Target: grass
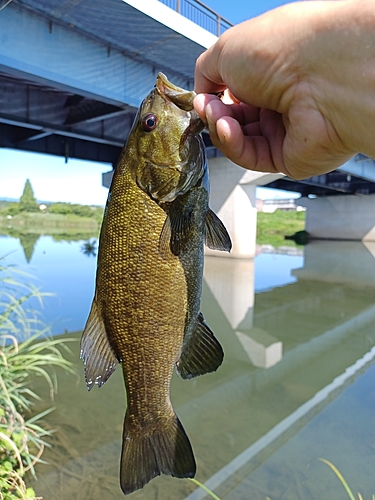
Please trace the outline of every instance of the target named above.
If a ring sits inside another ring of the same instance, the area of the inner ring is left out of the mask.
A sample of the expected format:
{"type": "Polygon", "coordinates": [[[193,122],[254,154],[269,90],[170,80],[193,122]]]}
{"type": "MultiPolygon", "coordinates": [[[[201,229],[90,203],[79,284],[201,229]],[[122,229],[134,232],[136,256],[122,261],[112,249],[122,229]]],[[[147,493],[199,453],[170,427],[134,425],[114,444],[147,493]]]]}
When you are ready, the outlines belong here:
{"type": "Polygon", "coordinates": [[[44,449],[48,444],[47,439],[52,431],[45,428],[42,420],[53,408],[47,410],[35,416],[27,418],[35,401],[40,399],[30,386],[31,375],[42,377],[48,385],[52,399],[57,387],[57,379],[52,367],[59,367],[72,372],[72,365],[63,357],[63,351],[68,349],[65,344],[67,340],[44,337],[48,331],[33,310],[27,304],[34,299],[41,301],[44,295],[33,285],[28,283],[29,276],[16,268],[5,264],[4,259],[0,259],[0,500],[37,499],[34,490],[26,486],[24,479],[27,472],[35,475],[34,466],[41,459],[44,449]],[[19,337],[26,340],[19,343],[19,337]]]}
{"type": "Polygon", "coordinates": [[[191,479],[189,480],[202,489],[215,500],[220,500],[220,498],[208,488],[203,484],[194,478],[189,478],[191,479]]]}
{"type": "MultiPolygon", "coordinates": [[[[357,499],[348,485],[345,479],[338,469],[330,462],[326,459],[320,458],[319,460],[326,464],[331,468],[338,478],[343,486],[350,500],[357,500],[357,499]]],[[[220,500],[220,498],[202,483],[195,479],[190,479],[191,483],[192,482],[201,488],[209,495],[215,500],[220,500]]],[[[364,500],[361,494],[358,492],[358,500],[364,500]]],[[[370,500],[375,500],[375,494],[373,494],[370,500]]],[[[268,497],[266,497],[266,500],[272,500],[268,497]]]]}
{"type": "Polygon", "coordinates": [[[38,234],[80,233],[86,233],[90,232],[93,234],[99,233],[100,221],[95,218],[83,217],[71,214],[68,215],[43,213],[20,213],[9,219],[4,216],[0,218],[0,229],[2,234],[9,234],[13,231],[23,234],[31,233],[38,234]]]}
{"type": "Polygon", "coordinates": [[[294,245],[294,242],[289,240],[285,240],[285,236],[292,235],[297,232],[304,230],[305,224],[305,212],[289,211],[283,211],[277,210],[273,213],[258,212],[257,217],[257,244],[270,244],[276,247],[287,245],[294,245]]]}
{"type": "MultiPolygon", "coordinates": [[[[321,458],[319,460],[326,464],[331,468],[338,478],[343,486],[350,499],[351,500],[356,500],[356,498],[346,481],[342,474],[340,472],[332,463],[325,459],[321,458]]],[[[358,493],[358,500],[363,500],[362,494],[358,493]]],[[[375,495],[373,494],[371,500],[375,500],[375,495]]]]}

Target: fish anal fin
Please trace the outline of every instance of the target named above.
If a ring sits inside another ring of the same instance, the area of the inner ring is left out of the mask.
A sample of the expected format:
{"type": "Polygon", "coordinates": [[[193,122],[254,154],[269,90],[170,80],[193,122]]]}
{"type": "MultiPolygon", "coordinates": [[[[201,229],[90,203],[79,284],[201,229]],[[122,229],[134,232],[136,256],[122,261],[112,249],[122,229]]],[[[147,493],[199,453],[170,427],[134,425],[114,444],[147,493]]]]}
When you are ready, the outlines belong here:
{"type": "Polygon", "coordinates": [[[81,342],[80,358],[83,359],[86,384],[89,391],[95,383],[100,387],[106,382],[115,369],[118,363],[116,356],[109,343],[102,318],[98,310],[96,299],[94,298],[89,316],[82,335],[81,342]]]}
{"type": "Polygon", "coordinates": [[[143,428],[131,429],[128,412],[125,417],[120,473],[120,482],[123,493],[127,495],[141,488],[153,478],[162,474],[170,475],[179,478],[191,478],[195,476],[196,466],[190,442],[179,420],[175,414],[168,418],[156,420],[151,426],[143,428]]]}
{"type": "Polygon", "coordinates": [[[210,209],[209,209],[207,213],[205,224],[205,243],[210,249],[214,250],[225,251],[230,252],[232,245],[231,239],[224,225],[217,215],[210,209]]]}
{"type": "Polygon", "coordinates": [[[183,379],[188,379],[211,372],[216,371],[223,361],[224,354],[221,346],[211,330],[205,322],[202,314],[200,313],[197,319],[196,327],[194,331],[184,344],[180,358],[177,364],[177,370],[183,379]]]}

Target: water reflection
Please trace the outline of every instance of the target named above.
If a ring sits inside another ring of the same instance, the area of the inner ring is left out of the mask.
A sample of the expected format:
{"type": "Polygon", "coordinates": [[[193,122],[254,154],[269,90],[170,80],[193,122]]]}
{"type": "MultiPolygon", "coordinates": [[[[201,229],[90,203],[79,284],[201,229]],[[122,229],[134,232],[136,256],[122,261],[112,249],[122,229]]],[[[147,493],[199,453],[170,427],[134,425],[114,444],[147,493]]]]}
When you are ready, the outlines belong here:
{"type": "Polygon", "coordinates": [[[35,246],[38,240],[40,235],[27,233],[28,234],[19,234],[19,239],[21,247],[22,246],[25,258],[28,264],[31,260],[34,252],[35,246]]]}
{"type": "Polygon", "coordinates": [[[211,303],[216,303],[225,316],[236,338],[227,343],[225,351],[227,356],[233,349],[240,352],[238,356],[242,361],[249,361],[253,366],[266,368],[272,366],[281,360],[282,354],[282,343],[267,332],[254,326],[254,260],[240,260],[210,257],[206,259],[204,279],[213,297],[206,300],[211,303]],[[238,349],[238,342],[243,349],[238,349]]]}
{"type": "Polygon", "coordinates": [[[98,240],[94,239],[89,239],[82,244],[81,248],[81,252],[85,255],[89,257],[96,257],[97,253],[97,246],[98,240]]]}
{"type": "Polygon", "coordinates": [[[51,327],[52,335],[60,334],[66,330],[75,331],[82,329],[85,323],[91,304],[94,292],[96,262],[94,258],[88,258],[80,249],[84,243],[77,234],[68,236],[60,235],[49,236],[41,235],[36,242],[32,254],[32,258],[29,263],[21,243],[21,237],[0,236],[0,257],[7,256],[6,261],[7,265],[16,265],[29,274],[24,280],[31,282],[43,292],[53,293],[53,297],[44,297],[42,308],[38,300],[28,304],[39,312],[39,316],[43,322],[51,327]]]}
{"type": "MultiPolygon", "coordinates": [[[[39,227],[35,227],[33,231],[30,231],[30,228],[26,227],[22,229],[10,226],[7,228],[1,228],[0,233],[0,239],[11,239],[18,240],[19,244],[22,248],[27,263],[30,264],[33,257],[36,246],[39,239],[48,235],[55,241],[64,241],[69,242],[85,240],[85,255],[96,255],[96,249],[97,239],[91,236],[97,236],[97,231],[93,230],[86,232],[78,229],[78,231],[71,228],[66,224],[60,227],[58,226],[52,230],[49,226],[46,230],[43,226],[39,227]]],[[[13,250],[18,246],[14,243],[13,250]]]]}
{"type": "MultiPolygon", "coordinates": [[[[174,377],[172,381],[172,402],[192,442],[198,465],[197,478],[214,487],[220,498],[234,500],[247,499],[338,498],[341,485],[316,459],[322,455],[338,466],[355,489],[368,499],[373,492],[373,472],[375,465],[374,413],[375,395],[373,377],[375,302],[375,253],[371,247],[352,242],[316,242],[307,245],[303,266],[293,270],[293,282],[254,293],[254,267],[257,261],[223,259],[212,257],[206,259],[202,309],[206,319],[224,347],[225,357],[223,365],[217,372],[189,381],[174,377]]],[[[46,452],[45,458],[51,464],[38,466],[39,481],[34,485],[39,495],[60,500],[123,498],[118,483],[121,431],[125,405],[121,374],[119,370],[103,388],[87,394],[82,375],[82,365],[77,361],[79,380],[67,375],[60,376],[60,390],[50,422],[56,430],[56,446],[46,452]]],[[[197,500],[205,497],[190,481],[159,477],[131,497],[135,499],[197,500]]],[[[269,266],[280,263],[270,255],[269,266]]],[[[46,402],[35,410],[46,408],[46,402]]]]}

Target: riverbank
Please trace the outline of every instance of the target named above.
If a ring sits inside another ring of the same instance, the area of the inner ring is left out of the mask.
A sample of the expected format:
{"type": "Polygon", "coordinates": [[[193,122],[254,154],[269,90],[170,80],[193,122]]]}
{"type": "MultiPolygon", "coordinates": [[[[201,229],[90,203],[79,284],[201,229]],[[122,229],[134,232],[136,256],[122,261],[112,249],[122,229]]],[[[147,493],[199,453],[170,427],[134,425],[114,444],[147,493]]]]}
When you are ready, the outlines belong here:
{"type": "Polygon", "coordinates": [[[13,216],[4,216],[0,217],[0,234],[7,235],[16,236],[17,234],[54,235],[71,234],[69,235],[80,234],[95,236],[99,233],[100,223],[96,218],[83,217],[74,215],[70,215],[43,213],[21,213],[13,216]]]}
{"type": "Polygon", "coordinates": [[[295,242],[291,240],[285,240],[285,236],[289,236],[294,234],[299,231],[303,231],[305,227],[305,212],[289,211],[278,211],[271,213],[258,212],[257,217],[257,244],[260,245],[269,244],[276,248],[282,246],[294,246],[295,242]]]}
{"type": "MultiPolygon", "coordinates": [[[[81,240],[91,237],[95,237],[99,234],[101,223],[101,217],[85,217],[72,214],[67,215],[50,213],[23,213],[12,216],[6,215],[0,216],[0,234],[17,237],[24,234],[60,236],[64,235],[77,236],[82,236],[81,240]]],[[[305,226],[305,212],[287,211],[277,211],[273,213],[267,213],[259,212],[257,215],[257,244],[262,245],[266,244],[271,245],[276,248],[282,246],[295,246],[294,242],[290,240],[285,240],[285,236],[289,236],[299,231],[303,231],[305,226]]]]}

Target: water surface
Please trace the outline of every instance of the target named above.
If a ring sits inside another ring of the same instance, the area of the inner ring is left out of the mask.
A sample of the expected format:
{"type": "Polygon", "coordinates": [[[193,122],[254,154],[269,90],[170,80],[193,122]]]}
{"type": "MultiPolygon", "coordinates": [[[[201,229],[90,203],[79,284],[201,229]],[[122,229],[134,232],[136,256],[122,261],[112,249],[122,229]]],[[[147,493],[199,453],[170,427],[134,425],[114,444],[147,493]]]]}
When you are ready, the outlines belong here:
{"type": "MultiPolygon", "coordinates": [[[[191,441],[197,461],[197,479],[212,487],[222,500],[337,499],[347,498],[345,491],[331,470],[317,459],[322,457],[334,462],[354,490],[369,499],[375,491],[374,475],[375,465],[375,248],[354,242],[315,242],[305,247],[304,256],[261,252],[254,260],[235,260],[212,257],[206,259],[202,306],[205,318],[223,345],[225,356],[223,364],[216,373],[185,382],[176,375],[172,381],[172,403],[191,441]]],[[[47,401],[47,388],[37,379],[33,385],[46,399],[34,409],[40,411],[53,404],[57,408],[48,418],[48,424],[56,430],[52,448],[46,451],[44,457],[50,464],[37,466],[38,480],[33,486],[44,499],[63,500],[119,500],[123,498],[118,481],[122,426],[126,403],[120,368],[101,389],[86,390],[76,345],[73,358],[77,366],[77,376],[59,373],[59,392],[54,403],[47,401]]],[[[84,255],[81,249],[84,242],[60,243],[42,237],[37,243],[30,265],[48,290],[57,292],[57,308],[50,304],[45,311],[48,318],[64,326],[54,333],[83,328],[92,297],[96,259],[84,255]]],[[[146,500],[198,500],[207,497],[188,480],[160,476],[130,498],[146,500]]],[[[22,262],[22,253],[16,251],[11,257],[22,262]]],[[[18,242],[1,239],[1,245],[13,245],[18,242]]]]}

